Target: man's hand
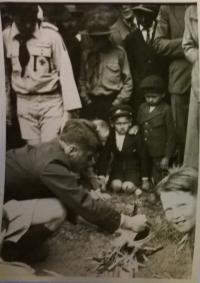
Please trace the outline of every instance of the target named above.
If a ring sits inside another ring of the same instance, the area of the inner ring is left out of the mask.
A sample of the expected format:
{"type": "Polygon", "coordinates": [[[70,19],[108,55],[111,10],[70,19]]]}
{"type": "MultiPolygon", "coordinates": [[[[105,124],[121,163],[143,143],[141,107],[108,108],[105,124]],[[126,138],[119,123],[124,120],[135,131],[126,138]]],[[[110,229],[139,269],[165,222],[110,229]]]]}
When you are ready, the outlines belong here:
{"type": "Polygon", "coordinates": [[[85,105],[88,105],[92,103],[91,99],[87,96],[83,96],[82,98],[85,105]]]}
{"type": "Polygon", "coordinates": [[[98,175],[100,176],[97,176],[97,181],[99,185],[100,190],[102,191],[106,191],[106,177],[102,175],[98,175]]]}
{"type": "Polygon", "coordinates": [[[60,129],[59,128],[59,133],[62,133],[63,130],[67,121],[71,119],[71,113],[67,111],[64,111],[63,116],[61,120],[60,129]]]}
{"type": "Polygon", "coordinates": [[[144,177],[143,179],[142,177],[142,185],[141,186],[142,190],[147,191],[149,191],[151,186],[149,179],[144,177]]]}
{"type": "Polygon", "coordinates": [[[138,214],[138,215],[132,217],[122,214],[121,215],[121,221],[120,228],[128,229],[133,231],[137,233],[143,231],[148,225],[147,219],[145,215],[138,214]]]}
{"type": "Polygon", "coordinates": [[[168,169],[169,165],[169,158],[167,157],[163,157],[160,163],[160,165],[161,169],[166,170],[168,169]]]}
{"type": "Polygon", "coordinates": [[[138,125],[135,125],[130,128],[128,133],[131,135],[136,135],[138,133],[139,127],[138,125]]]}

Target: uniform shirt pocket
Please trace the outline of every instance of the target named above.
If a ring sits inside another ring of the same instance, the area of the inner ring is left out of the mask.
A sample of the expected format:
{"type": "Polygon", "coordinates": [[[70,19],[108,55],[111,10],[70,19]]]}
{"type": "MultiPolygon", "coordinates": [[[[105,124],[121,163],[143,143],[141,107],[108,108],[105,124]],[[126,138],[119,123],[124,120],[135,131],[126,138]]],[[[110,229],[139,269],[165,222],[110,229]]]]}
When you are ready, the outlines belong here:
{"type": "Polygon", "coordinates": [[[32,64],[32,68],[34,72],[38,72],[41,74],[43,74],[50,73],[52,69],[52,52],[50,46],[41,46],[43,45],[34,46],[30,45],[29,47],[29,51],[31,56],[32,64]]]}
{"type": "Polygon", "coordinates": [[[105,67],[104,79],[110,83],[114,84],[118,84],[120,81],[120,67],[119,65],[115,63],[116,64],[112,63],[107,63],[105,67]]]}

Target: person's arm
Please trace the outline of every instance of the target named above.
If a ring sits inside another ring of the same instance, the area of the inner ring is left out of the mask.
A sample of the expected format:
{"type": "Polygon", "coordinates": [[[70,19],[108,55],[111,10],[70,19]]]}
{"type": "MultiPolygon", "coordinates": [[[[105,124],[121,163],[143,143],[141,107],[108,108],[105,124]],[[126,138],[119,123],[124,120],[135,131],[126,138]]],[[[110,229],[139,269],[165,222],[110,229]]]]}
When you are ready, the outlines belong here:
{"type": "Polygon", "coordinates": [[[191,29],[197,28],[196,33],[198,33],[198,29],[197,12],[197,8],[196,6],[192,6],[188,9],[186,10],[185,19],[185,27],[182,45],[184,50],[185,55],[188,61],[192,63],[193,65],[198,59],[198,42],[195,42],[195,39],[193,38],[193,34],[195,31],[191,29]]]}
{"type": "Polygon", "coordinates": [[[120,103],[129,101],[132,94],[133,89],[133,85],[132,81],[131,74],[127,57],[126,53],[124,49],[121,50],[119,61],[120,60],[121,73],[121,77],[123,84],[121,91],[115,100],[113,104],[114,105],[120,104],[120,103]]]}
{"type": "Polygon", "coordinates": [[[70,59],[67,50],[61,37],[57,32],[54,32],[52,51],[53,53],[53,61],[59,73],[61,87],[63,100],[64,110],[66,112],[72,110],[81,108],[81,103],[80,98],[75,81],[72,68],[70,59]]]}
{"type": "Polygon", "coordinates": [[[154,46],[158,54],[172,58],[184,58],[184,53],[182,47],[182,37],[178,38],[171,38],[170,31],[170,11],[168,6],[166,5],[161,5],[158,17],[156,31],[155,37],[154,46]]]}
{"type": "Polygon", "coordinates": [[[86,63],[87,57],[87,56],[86,52],[83,52],[82,55],[81,59],[80,74],[79,83],[80,91],[80,95],[82,99],[85,104],[89,104],[91,102],[89,97],[87,93],[87,86],[86,88],[87,82],[86,74],[87,70],[86,72],[86,67],[87,61],[86,63]]]}
{"type": "Polygon", "coordinates": [[[93,199],[87,189],[82,187],[79,183],[79,175],[74,173],[70,171],[62,164],[58,162],[54,163],[53,162],[47,165],[41,176],[41,180],[44,185],[68,208],[74,213],[81,216],[88,221],[94,224],[111,233],[120,228],[130,229],[137,232],[141,231],[145,229],[147,224],[147,218],[143,215],[138,215],[134,217],[125,216],[116,211],[108,204],[102,200],[97,200],[93,199]]]}
{"type": "Polygon", "coordinates": [[[167,135],[167,138],[165,152],[165,157],[169,159],[171,158],[175,151],[176,143],[176,139],[174,123],[172,115],[171,109],[172,108],[168,107],[167,108],[165,111],[165,119],[167,135]]]}
{"type": "Polygon", "coordinates": [[[7,52],[8,38],[9,34],[7,30],[6,29],[3,33],[4,54],[5,73],[5,82],[6,100],[6,122],[8,126],[11,126],[12,124],[13,111],[12,107],[11,98],[11,73],[12,71],[11,62],[10,58],[7,58],[7,52]]]}
{"type": "Polygon", "coordinates": [[[137,148],[140,160],[141,173],[141,177],[144,178],[148,178],[149,174],[148,162],[148,158],[146,146],[142,138],[140,130],[139,130],[137,134],[137,148]]]}

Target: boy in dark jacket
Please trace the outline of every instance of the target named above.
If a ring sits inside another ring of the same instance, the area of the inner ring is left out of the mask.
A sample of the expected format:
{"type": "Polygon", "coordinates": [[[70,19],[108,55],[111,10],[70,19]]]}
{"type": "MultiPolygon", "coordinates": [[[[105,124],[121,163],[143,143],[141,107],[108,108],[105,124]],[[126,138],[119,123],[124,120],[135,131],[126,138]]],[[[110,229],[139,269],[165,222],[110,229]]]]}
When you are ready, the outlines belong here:
{"type": "Polygon", "coordinates": [[[158,183],[162,179],[164,171],[168,169],[169,162],[175,150],[175,133],[173,120],[171,111],[170,106],[166,104],[163,100],[165,96],[165,91],[164,82],[161,77],[155,76],[157,75],[153,75],[145,78],[141,83],[140,87],[144,94],[146,102],[141,105],[139,109],[137,119],[140,126],[141,126],[143,139],[146,145],[148,151],[150,171],[151,171],[151,176],[154,184],[158,183]]]}
{"type": "Polygon", "coordinates": [[[112,129],[109,136],[102,159],[101,167],[104,174],[107,168],[107,165],[111,155],[112,154],[111,170],[110,175],[110,181],[111,189],[116,192],[121,190],[126,191],[131,193],[135,191],[137,187],[141,185],[141,176],[142,178],[142,186],[146,186],[148,182],[147,161],[147,156],[145,148],[143,145],[142,139],[139,131],[134,134],[130,134],[129,131],[133,124],[133,116],[132,111],[130,107],[126,105],[121,105],[111,108],[111,125],[112,129]]]}

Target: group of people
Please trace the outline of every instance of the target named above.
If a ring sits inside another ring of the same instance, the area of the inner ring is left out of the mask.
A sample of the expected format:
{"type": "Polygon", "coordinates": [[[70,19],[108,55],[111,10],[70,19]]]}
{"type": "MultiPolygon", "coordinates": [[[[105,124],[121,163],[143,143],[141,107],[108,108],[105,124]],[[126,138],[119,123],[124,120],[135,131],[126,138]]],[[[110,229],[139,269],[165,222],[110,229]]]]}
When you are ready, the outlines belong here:
{"type": "Polygon", "coordinates": [[[139,188],[147,192],[151,190],[159,194],[167,218],[178,231],[186,233],[194,230],[197,187],[199,118],[198,67],[198,41],[196,5],[161,5],[156,4],[120,5],[117,18],[109,8],[101,5],[87,13],[84,25],[77,30],[77,18],[79,22],[84,11],[75,11],[65,5],[54,4],[52,9],[51,4],[25,4],[7,4],[10,18],[3,31],[6,77],[7,113],[8,138],[7,143],[9,150],[6,155],[6,167],[3,220],[7,220],[3,228],[5,233],[2,255],[4,259],[11,260],[26,258],[27,250],[38,248],[38,237],[41,243],[58,229],[66,218],[75,220],[77,215],[111,233],[119,228],[130,229],[136,232],[144,230],[149,224],[146,215],[127,216],[116,211],[103,200],[97,200],[92,197],[89,188],[93,190],[100,186],[117,192],[121,191],[133,193],[139,188]],[[13,143],[17,120],[19,124],[20,135],[26,146],[17,149],[13,143]],[[170,173],[168,169],[174,163],[184,166],[170,173]],[[95,175],[96,181],[88,184],[95,175]],[[192,67],[193,63],[192,82],[190,77],[192,67]],[[185,138],[187,141],[184,156],[185,138]],[[188,117],[189,99],[190,108],[188,117]]]}

